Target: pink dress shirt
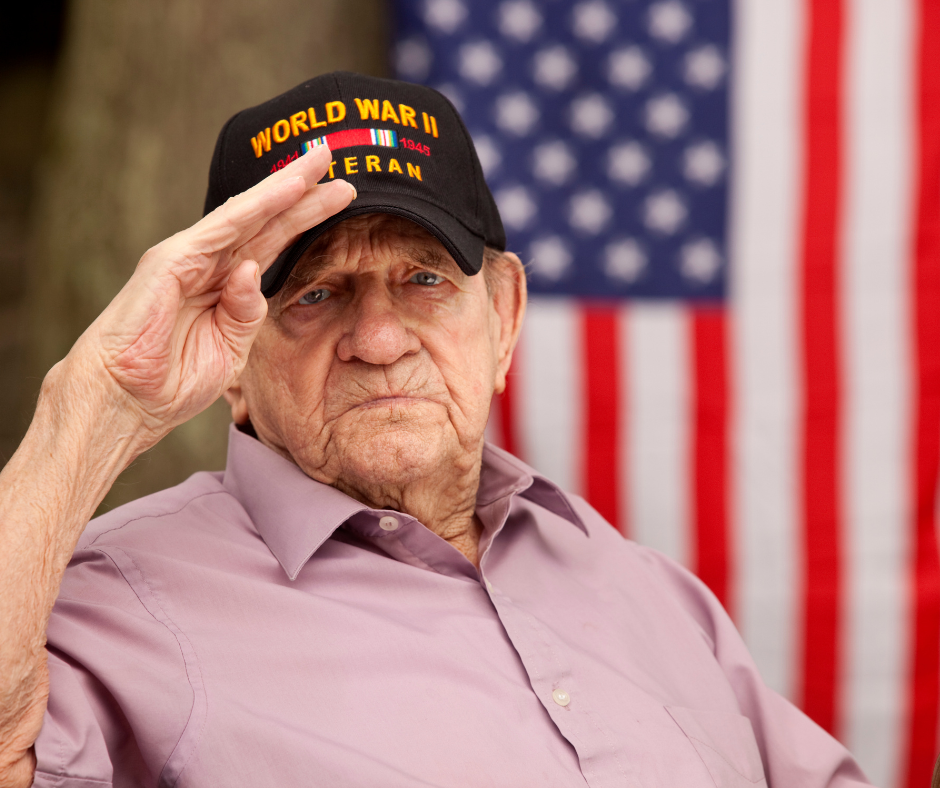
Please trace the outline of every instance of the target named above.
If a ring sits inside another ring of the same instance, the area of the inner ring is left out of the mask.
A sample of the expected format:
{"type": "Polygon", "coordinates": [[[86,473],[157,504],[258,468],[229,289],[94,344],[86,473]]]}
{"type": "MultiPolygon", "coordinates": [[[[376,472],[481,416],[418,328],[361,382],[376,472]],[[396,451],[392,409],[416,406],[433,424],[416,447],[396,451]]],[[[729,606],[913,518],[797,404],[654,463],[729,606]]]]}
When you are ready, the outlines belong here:
{"type": "Polygon", "coordinates": [[[765,685],[726,613],[702,583],[668,558],[625,540],[580,498],[564,493],[517,459],[493,447],[485,449],[477,512],[485,527],[480,572],[455,549],[405,513],[373,510],[314,480],[254,439],[233,429],[225,473],[200,473],[178,486],[108,513],[90,524],[68,569],[49,629],[50,702],[37,747],[36,786],[244,786],[483,787],[565,786],[669,788],[854,786],[868,783],[844,748],[765,685]]]}

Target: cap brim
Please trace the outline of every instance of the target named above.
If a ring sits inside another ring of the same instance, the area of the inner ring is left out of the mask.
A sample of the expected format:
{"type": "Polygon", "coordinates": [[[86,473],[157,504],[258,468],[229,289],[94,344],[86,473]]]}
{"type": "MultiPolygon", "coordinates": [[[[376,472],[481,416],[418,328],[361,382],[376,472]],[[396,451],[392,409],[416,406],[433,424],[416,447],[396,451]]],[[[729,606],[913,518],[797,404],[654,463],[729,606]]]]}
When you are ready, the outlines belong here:
{"type": "Polygon", "coordinates": [[[332,227],[350,217],[373,213],[385,213],[404,217],[423,227],[441,242],[464,273],[475,276],[481,269],[485,243],[483,237],[471,231],[440,207],[410,195],[384,192],[360,192],[354,202],[347,208],[304,233],[296,242],[282,252],[262,276],[261,285],[262,294],[267,298],[277,293],[287,280],[299,259],[315,240],[332,227]]]}

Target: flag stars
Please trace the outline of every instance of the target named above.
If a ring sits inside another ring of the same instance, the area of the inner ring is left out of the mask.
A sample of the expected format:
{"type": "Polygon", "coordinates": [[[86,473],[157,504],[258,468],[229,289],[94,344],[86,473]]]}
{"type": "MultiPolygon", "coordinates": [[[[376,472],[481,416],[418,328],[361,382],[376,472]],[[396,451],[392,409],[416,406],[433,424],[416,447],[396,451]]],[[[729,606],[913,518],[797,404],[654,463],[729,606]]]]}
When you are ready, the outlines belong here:
{"type": "Polygon", "coordinates": [[[645,178],[651,167],[651,160],[643,146],[634,140],[613,146],[608,152],[607,173],[610,179],[619,183],[631,186],[636,186],[645,178]]]}
{"type": "Polygon", "coordinates": [[[573,262],[573,255],[564,240],[558,236],[547,236],[533,241],[530,246],[531,258],[530,269],[533,276],[553,282],[559,281],[567,274],[573,262]]]}
{"type": "Polygon", "coordinates": [[[537,206],[529,191],[523,186],[513,186],[504,188],[496,192],[494,196],[503,222],[512,229],[521,230],[528,226],[537,213],[537,206]]]}
{"type": "Polygon", "coordinates": [[[652,66],[643,51],[637,46],[631,46],[612,52],[608,59],[607,76],[611,85],[633,91],[640,89],[646,82],[652,72],[652,66]]]}
{"type": "Polygon", "coordinates": [[[598,139],[606,134],[614,119],[614,113],[608,102],[599,94],[592,94],[575,99],[571,104],[571,126],[573,131],[582,136],[594,139],[598,139]]]}
{"type": "Polygon", "coordinates": [[[705,45],[686,54],[684,62],[684,79],[689,85],[706,90],[713,90],[720,84],[726,73],[727,65],[724,58],[717,47],[713,45],[705,45]]]}
{"type": "Polygon", "coordinates": [[[652,98],[647,102],[644,113],[646,129],[651,133],[657,136],[669,139],[677,137],[685,127],[689,119],[689,112],[683,101],[676,94],[670,93],[652,98]]]}
{"type": "Polygon", "coordinates": [[[474,146],[485,176],[490,176],[499,166],[502,158],[496,144],[490,136],[486,135],[479,135],[473,137],[474,146]]]}
{"type": "Polygon", "coordinates": [[[688,180],[703,186],[712,186],[720,179],[724,172],[726,164],[725,159],[717,144],[712,141],[705,141],[687,147],[683,155],[683,173],[688,180]]]}
{"type": "Polygon", "coordinates": [[[569,205],[569,224],[576,230],[593,235],[598,234],[609,222],[612,216],[612,208],[600,190],[588,190],[574,195],[571,199],[569,205]]]}
{"type": "Polygon", "coordinates": [[[560,186],[569,181],[575,170],[577,164],[576,159],[569,146],[560,140],[541,144],[536,147],[533,153],[533,173],[536,178],[551,185],[560,186]]]}
{"type": "Polygon", "coordinates": [[[435,89],[446,97],[454,105],[458,112],[463,112],[465,108],[465,103],[462,95],[456,86],[451,83],[445,83],[435,86],[435,89]]]}
{"type": "Polygon", "coordinates": [[[498,28],[503,36],[514,39],[523,43],[528,42],[539,29],[543,22],[542,16],[534,4],[529,0],[510,0],[500,5],[498,20],[498,28]]]}
{"type": "Polygon", "coordinates": [[[424,20],[431,27],[448,34],[454,33],[463,23],[467,16],[467,10],[462,0],[426,0],[424,7],[424,20]]]}
{"type": "Polygon", "coordinates": [[[539,110],[528,94],[520,92],[501,95],[495,102],[495,113],[497,125],[503,130],[518,136],[526,136],[533,128],[540,116],[539,110]]]}
{"type": "Polygon", "coordinates": [[[499,207],[510,243],[525,251],[535,292],[681,298],[720,294],[729,269],[724,236],[725,190],[733,157],[726,136],[725,107],[731,68],[728,34],[699,0],[495,0],[487,5],[467,0],[415,0],[416,20],[410,18],[392,53],[399,77],[438,88],[470,122],[478,159],[499,207]]]}
{"type": "Polygon", "coordinates": [[[489,85],[502,69],[503,61],[495,47],[490,41],[480,41],[466,44],[459,49],[459,73],[467,80],[481,86],[489,85]]]}
{"type": "Polygon", "coordinates": [[[678,0],[662,0],[655,3],[649,8],[648,21],[648,29],[651,36],[670,44],[675,44],[682,40],[688,33],[693,23],[692,15],[684,4],[678,0]]]}
{"type": "Polygon", "coordinates": [[[400,41],[395,48],[395,61],[397,72],[401,75],[410,79],[418,81],[423,80],[428,76],[433,58],[432,52],[423,38],[411,38],[400,41]]]}
{"type": "Polygon", "coordinates": [[[572,29],[575,36],[589,43],[599,44],[605,41],[615,29],[617,22],[617,17],[607,4],[601,0],[589,0],[578,4],[574,7],[572,17],[572,29]]]}
{"type": "Polygon", "coordinates": [[[610,243],[605,249],[604,258],[604,272],[610,279],[629,284],[636,282],[647,267],[648,259],[644,251],[635,239],[630,238],[610,243]]]}
{"type": "Polygon", "coordinates": [[[687,279],[699,284],[707,284],[714,280],[722,264],[722,257],[716,245],[711,239],[703,238],[684,244],[680,252],[680,273],[687,279]]]}
{"type": "Polygon", "coordinates": [[[643,221],[647,228],[654,232],[666,235],[671,235],[675,233],[687,218],[688,211],[680,196],[674,190],[666,189],[650,194],[644,202],[643,211],[643,221]]]}
{"type": "Polygon", "coordinates": [[[577,73],[578,67],[569,49],[560,45],[541,50],[533,57],[533,76],[536,83],[543,87],[558,91],[563,90],[568,87],[577,73]]]}

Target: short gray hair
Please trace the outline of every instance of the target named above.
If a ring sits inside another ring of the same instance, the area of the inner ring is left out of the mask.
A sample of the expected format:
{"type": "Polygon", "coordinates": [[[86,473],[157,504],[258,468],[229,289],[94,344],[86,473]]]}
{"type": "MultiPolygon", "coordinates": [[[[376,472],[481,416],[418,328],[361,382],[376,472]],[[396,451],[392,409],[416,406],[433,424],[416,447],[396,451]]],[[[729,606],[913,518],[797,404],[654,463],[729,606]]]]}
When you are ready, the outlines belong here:
{"type": "Polygon", "coordinates": [[[517,264],[514,258],[499,250],[486,246],[484,250],[481,270],[485,280],[489,296],[492,297],[498,285],[502,284],[509,278],[508,267],[515,267],[517,264]]]}

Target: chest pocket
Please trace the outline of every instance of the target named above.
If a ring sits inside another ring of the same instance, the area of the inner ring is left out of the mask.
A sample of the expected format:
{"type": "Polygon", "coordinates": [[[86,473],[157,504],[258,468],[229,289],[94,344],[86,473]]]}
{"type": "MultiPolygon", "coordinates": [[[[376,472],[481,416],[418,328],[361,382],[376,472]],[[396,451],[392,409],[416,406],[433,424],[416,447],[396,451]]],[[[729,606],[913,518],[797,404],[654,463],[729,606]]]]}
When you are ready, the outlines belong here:
{"type": "Polygon", "coordinates": [[[740,715],[723,712],[708,712],[679,707],[666,707],[667,711],[691,742],[718,788],[767,788],[759,750],[749,719],[740,715]]]}

